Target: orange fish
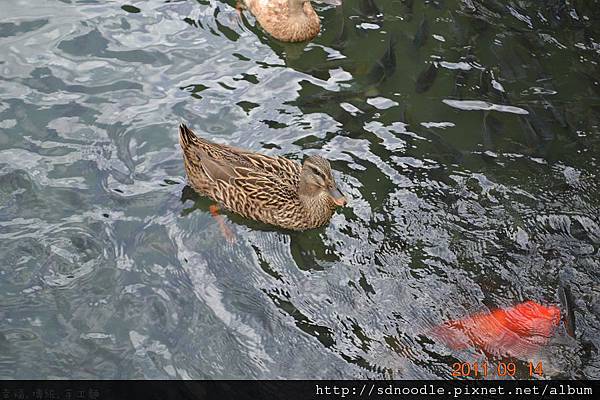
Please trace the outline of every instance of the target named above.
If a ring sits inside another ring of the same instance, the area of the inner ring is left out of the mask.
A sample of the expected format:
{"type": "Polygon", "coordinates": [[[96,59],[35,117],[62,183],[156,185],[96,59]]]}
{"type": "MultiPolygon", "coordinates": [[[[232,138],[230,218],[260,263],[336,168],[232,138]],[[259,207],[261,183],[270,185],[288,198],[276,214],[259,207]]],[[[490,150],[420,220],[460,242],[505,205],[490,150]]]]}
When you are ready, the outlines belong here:
{"type": "Polygon", "coordinates": [[[459,350],[474,346],[491,355],[521,357],[532,354],[540,347],[547,344],[560,322],[560,309],[555,306],[544,306],[532,301],[527,301],[513,307],[498,309],[491,312],[478,314],[455,321],[449,321],[433,329],[433,336],[441,340],[452,349],[459,350]]]}

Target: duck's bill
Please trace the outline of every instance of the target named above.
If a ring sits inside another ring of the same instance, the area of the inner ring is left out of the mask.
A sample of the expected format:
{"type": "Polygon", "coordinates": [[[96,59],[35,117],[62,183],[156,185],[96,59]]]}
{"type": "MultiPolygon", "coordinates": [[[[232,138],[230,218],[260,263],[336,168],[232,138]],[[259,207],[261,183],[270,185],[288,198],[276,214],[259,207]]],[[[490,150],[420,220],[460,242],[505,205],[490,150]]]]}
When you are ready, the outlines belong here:
{"type": "Polygon", "coordinates": [[[336,188],[334,188],[329,190],[329,193],[332,199],[337,206],[345,206],[347,203],[346,197],[336,188]]]}
{"type": "Polygon", "coordinates": [[[340,6],[342,4],[342,0],[318,0],[319,2],[327,4],[336,6],[340,6]]]}

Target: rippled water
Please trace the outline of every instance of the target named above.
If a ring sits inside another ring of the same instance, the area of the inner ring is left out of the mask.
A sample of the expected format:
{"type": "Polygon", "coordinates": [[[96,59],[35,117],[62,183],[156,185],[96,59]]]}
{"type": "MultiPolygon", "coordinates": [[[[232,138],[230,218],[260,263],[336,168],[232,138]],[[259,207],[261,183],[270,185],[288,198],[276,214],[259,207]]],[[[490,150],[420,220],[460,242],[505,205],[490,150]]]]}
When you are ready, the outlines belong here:
{"type": "MultiPolygon", "coordinates": [[[[268,38],[249,16],[239,20],[232,1],[189,1],[0,0],[0,378],[449,378],[452,363],[482,361],[487,355],[475,349],[455,352],[428,335],[430,328],[447,320],[529,300],[559,305],[559,286],[568,284],[573,294],[576,331],[573,339],[562,324],[549,344],[530,358],[543,363],[545,378],[600,378],[599,185],[600,117],[600,2],[464,0],[345,2],[342,8],[316,4],[323,23],[322,34],[310,44],[287,45],[268,38]],[[180,120],[220,142],[297,159],[316,153],[328,156],[351,203],[324,228],[299,234],[269,229],[233,215],[226,217],[238,240],[232,245],[224,240],[205,200],[186,187],[176,128],[180,120]]],[[[523,379],[528,359],[514,360],[523,379]]],[[[487,354],[490,363],[502,361],[487,354]]]]}

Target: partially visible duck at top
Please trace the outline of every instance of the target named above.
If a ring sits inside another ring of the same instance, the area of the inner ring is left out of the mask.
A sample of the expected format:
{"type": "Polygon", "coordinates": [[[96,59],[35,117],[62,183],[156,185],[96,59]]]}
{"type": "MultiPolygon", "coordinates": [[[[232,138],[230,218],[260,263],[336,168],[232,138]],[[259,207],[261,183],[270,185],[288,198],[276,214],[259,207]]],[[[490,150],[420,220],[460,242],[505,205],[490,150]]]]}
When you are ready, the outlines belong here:
{"type": "MultiPolygon", "coordinates": [[[[238,7],[242,9],[247,9],[252,13],[263,28],[267,32],[276,39],[285,42],[301,42],[311,40],[319,34],[320,28],[320,20],[312,6],[310,0],[238,0],[238,7]]],[[[342,0],[320,0],[321,2],[333,5],[340,5],[342,0]]]]}

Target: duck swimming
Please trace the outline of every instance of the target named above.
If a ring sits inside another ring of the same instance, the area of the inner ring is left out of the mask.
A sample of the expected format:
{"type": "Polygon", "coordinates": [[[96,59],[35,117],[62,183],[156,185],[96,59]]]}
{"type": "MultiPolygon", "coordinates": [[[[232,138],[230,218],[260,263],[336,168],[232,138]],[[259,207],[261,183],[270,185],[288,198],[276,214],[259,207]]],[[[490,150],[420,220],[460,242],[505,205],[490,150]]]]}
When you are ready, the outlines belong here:
{"type": "MultiPolygon", "coordinates": [[[[267,32],[276,39],[285,42],[301,42],[310,40],[317,36],[320,30],[320,21],[318,16],[312,6],[310,0],[238,0],[238,9],[247,9],[252,13],[263,28],[267,32]]],[[[320,0],[329,4],[337,5],[341,4],[341,0],[320,0]]]]}
{"type": "Polygon", "coordinates": [[[346,204],[346,198],[339,190],[333,177],[329,162],[320,156],[310,156],[301,164],[282,157],[273,157],[211,142],[194,134],[184,123],[179,126],[179,137],[184,156],[184,164],[190,185],[196,191],[223,205],[228,209],[247,218],[288,229],[300,231],[319,227],[328,222],[336,208],[346,204]]]}

